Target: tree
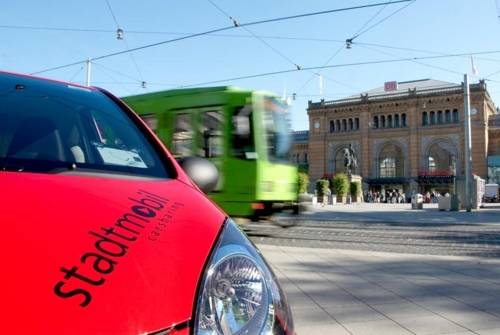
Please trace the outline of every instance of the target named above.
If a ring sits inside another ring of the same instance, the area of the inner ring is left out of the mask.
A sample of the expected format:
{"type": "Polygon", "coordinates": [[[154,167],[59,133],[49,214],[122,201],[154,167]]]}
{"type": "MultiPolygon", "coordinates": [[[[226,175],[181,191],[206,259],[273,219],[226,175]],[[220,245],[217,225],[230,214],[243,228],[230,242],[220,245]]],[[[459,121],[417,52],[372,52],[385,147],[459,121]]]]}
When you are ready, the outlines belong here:
{"type": "Polygon", "coordinates": [[[298,175],[298,194],[307,193],[308,188],[309,184],[309,178],[307,174],[303,172],[299,172],[298,175]]]}
{"type": "Polygon", "coordinates": [[[327,191],[329,187],[330,182],[326,179],[319,179],[318,181],[317,179],[316,185],[317,195],[322,197],[323,196],[327,194],[327,191]]]}
{"type": "Polygon", "coordinates": [[[342,173],[339,173],[334,176],[333,181],[333,188],[337,198],[341,198],[341,197],[345,196],[348,190],[349,186],[348,178],[346,174],[342,173]]]}
{"type": "Polygon", "coordinates": [[[352,197],[356,198],[360,196],[361,192],[361,185],[359,181],[353,181],[355,182],[351,182],[350,187],[350,193],[352,197]]]}

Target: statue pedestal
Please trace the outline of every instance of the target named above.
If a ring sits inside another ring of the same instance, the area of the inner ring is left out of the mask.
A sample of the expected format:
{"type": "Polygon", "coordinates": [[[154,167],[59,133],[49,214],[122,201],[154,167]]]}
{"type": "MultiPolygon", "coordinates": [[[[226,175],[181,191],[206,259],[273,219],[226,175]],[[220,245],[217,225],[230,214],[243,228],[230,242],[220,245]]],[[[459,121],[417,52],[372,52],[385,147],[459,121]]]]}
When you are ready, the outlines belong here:
{"type": "Polygon", "coordinates": [[[363,202],[362,189],[362,180],[363,178],[359,175],[350,175],[349,178],[349,186],[352,182],[356,182],[359,183],[359,196],[352,196],[351,194],[352,202],[363,202]]]}

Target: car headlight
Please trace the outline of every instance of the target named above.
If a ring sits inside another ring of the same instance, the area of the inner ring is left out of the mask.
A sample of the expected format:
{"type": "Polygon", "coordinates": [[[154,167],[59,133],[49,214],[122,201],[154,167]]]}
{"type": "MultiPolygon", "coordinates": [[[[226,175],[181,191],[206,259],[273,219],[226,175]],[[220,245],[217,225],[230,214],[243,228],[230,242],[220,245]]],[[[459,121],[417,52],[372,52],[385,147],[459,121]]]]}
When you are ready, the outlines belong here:
{"type": "Polygon", "coordinates": [[[292,316],[286,298],[269,266],[265,262],[262,256],[232,220],[228,219],[225,224],[223,231],[207,265],[200,287],[194,319],[194,335],[252,335],[256,334],[275,335],[294,335],[292,316]]]}

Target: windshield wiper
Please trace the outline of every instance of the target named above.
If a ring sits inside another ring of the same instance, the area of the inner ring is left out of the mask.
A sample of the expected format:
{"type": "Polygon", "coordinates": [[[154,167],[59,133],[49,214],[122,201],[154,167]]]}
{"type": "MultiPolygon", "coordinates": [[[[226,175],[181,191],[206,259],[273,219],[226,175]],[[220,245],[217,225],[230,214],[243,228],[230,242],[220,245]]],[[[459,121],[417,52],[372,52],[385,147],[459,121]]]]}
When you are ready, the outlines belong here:
{"type": "Polygon", "coordinates": [[[77,169],[76,163],[68,162],[57,161],[37,160],[28,159],[6,158],[0,158],[0,171],[19,172],[29,172],[50,173],[54,173],[66,171],[71,171],[77,169]]]}
{"type": "Polygon", "coordinates": [[[16,164],[5,164],[0,167],[0,171],[7,171],[16,172],[20,172],[24,171],[24,166],[16,164]]]}

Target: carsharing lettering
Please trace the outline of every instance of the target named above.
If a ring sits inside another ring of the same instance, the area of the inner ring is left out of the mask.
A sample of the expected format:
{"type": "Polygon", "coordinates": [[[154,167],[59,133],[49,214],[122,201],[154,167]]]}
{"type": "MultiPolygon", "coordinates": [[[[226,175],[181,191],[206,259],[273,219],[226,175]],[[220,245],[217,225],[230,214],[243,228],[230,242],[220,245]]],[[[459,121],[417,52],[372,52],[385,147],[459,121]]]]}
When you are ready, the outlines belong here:
{"type": "Polygon", "coordinates": [[[63,279],[56,284],[53,289],[55,294],[59,297],[65,299],[73,299],[79,302],[79,306],[86,307],[92,302],[92,287],[102,286],[106,280],[103,275],[108,275],[112,273],[118,263],[119,258],[125,256],[130,245],[138,239],[141,232],[154,217],[165,207],[169,200],[165,198],[146,191],[140,190],[135,196],[128,199],[131,202],[130,207],[130,211],[124,214],[112,225],[108,227],[102,227],[96,231],[89,231],[89,235],[94,239],[94,250],[83,254],[80,259],[81,265],[86,264],[90,264],[94,271],[82,270],[79,266],[65,267],[59,268],[63,275],[63,279]]]}

